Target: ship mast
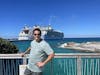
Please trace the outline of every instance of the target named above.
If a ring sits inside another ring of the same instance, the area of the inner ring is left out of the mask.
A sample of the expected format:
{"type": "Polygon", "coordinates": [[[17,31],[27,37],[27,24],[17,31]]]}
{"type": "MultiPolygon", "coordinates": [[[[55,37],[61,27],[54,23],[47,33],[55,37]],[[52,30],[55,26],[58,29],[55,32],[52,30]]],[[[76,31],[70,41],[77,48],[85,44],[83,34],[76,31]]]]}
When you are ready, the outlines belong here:
{"type": "Polygon", "coordinates": [[[49,23],[50,27],[51,25],[52,19],[56,17],[54,16],[50,16],[49,23]]]}

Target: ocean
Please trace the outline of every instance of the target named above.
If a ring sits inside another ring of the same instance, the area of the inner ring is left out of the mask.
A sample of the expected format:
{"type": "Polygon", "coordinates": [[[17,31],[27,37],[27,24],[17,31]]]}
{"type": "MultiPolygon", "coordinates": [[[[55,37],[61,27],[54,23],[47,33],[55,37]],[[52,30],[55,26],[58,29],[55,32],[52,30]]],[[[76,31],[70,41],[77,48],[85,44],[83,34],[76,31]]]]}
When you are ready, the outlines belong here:
{"type": "MultiPolygon", "coordinates": [[[[100,38],[66,38],[62,39],[56,39],[46,40],[50,45],[53,49],[55,53],[87,53],[82,51],[69,49],[63,48],[59,48],[60,45],[67,42],[75,42],[80,43],[84,42],[82,43],[87,42],[93,42],[94,41],[99,42],[100,40],[100,38]]],[[[12,41],[12,43],[13,43],[18,47],[19,51],[19,52],[23,52],[30,46],[30,42],[32,41],[28,40],[30,41],[26,40],[28,41],[12,41]]]]}
{"type": "MultiPolygon", "coordinates": [[[[64,58],[54,58],[52,61],[45,65],[45,68],[43,72],[43,75],[79,75],[77,71],[78,66],[79,67],[78,65],[80,64],[77,64],[77,60],[80,58],[66,58],[62,57],[64,58]]],[[[94,42],[92,41],[100,42],[100,38],[65,38],[61,40],[55,39],[57,40],[45,40],[48,42],[55,52],[56,53],[86,53],[88,52],[84,52],[76,50],[72,50],[64,48],[59,48],[59,45],[67,42],[76,42],[80,43],[85,42],[94,42]]],[[[96,58],[81,58],[81,75],[100,75],[100,58],[98,57],[96,58]]],[[[22,64],[22,59],[0,59],[0,75],[19,75],[19,65],[22,64]]],[[[13,43],[18,47],[19,51],[19,52],[23,52],[30,46],[30,42],[32,41],[12,41],[12,43],[13,43]]]]}

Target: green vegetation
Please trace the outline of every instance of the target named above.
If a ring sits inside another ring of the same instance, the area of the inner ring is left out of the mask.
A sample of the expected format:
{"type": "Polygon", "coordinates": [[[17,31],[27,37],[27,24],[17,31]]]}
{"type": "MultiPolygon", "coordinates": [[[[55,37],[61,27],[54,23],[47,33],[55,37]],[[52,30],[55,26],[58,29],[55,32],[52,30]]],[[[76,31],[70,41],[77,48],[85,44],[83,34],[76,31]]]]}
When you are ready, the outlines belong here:
{"type": "Polygon", "coordinates": [[[6,54],[17,53],[19,51],[17,47],[12,43],[8,41],[1,38],[0,39],[0,54],[6,54]]]}

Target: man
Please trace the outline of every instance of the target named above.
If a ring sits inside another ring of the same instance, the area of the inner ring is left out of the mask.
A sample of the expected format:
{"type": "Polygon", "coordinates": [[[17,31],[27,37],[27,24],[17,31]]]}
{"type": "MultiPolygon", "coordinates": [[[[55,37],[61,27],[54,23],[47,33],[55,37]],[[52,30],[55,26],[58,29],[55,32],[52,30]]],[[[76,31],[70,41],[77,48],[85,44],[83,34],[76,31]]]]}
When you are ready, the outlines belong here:
{"type": "Polygon", "coordinates": [[[46,63],[50,61],[54,56],[54,52],[47,42],[41,39],[41,30],[38,28],[37,28],[33,30],[34,39],[31,43],[31,46],[26,50],[28,51],[26,51],[21,55],[24,56],[26,52],[27,53],[29,51],[30,51],[28,63],[27,67],[24,74],[27,75],[42,75],[43,67],[46,63]]]}

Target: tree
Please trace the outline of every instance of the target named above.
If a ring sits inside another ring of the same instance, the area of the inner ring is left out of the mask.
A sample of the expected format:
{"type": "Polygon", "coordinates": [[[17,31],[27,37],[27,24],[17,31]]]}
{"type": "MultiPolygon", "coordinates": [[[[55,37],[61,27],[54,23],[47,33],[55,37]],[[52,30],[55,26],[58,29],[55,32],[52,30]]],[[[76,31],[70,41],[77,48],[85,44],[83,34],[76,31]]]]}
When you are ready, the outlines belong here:
{"type": "Polygon", "coordinates": [[[0,53],[3,54],[4,54],[17,53],[19,51],[17,47],[12,43],[8,41],[1,38],[0,39],[0,53]]]}

